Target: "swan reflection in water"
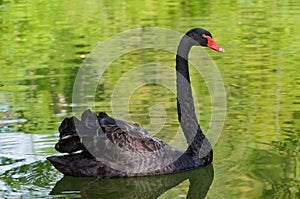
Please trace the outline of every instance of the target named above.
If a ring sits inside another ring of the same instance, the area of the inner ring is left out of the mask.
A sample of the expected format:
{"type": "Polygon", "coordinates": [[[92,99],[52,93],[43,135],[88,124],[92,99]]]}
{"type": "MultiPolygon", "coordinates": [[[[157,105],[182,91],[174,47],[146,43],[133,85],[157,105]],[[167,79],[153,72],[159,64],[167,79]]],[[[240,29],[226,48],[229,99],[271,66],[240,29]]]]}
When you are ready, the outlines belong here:
{"type": "Polygon", "coordinates": [[[140,199],[157,198],[174,187],[187,180],[189,181],[189,186],[187,194],[185,197],[192,199],[205,198],[214,178],[214,170],[212,165],[210,165],[205,167],[193,170],[175,174],[156,176],[141,177],[121,178],[108,179],[82,178],[65,176],[57,182],[55,186],[50,193],[50,195],[63,195],[80,193],[81,197],[86,198],[111,198],[109,199],[118,198],[131,199],[135,198],[140,199]]]}

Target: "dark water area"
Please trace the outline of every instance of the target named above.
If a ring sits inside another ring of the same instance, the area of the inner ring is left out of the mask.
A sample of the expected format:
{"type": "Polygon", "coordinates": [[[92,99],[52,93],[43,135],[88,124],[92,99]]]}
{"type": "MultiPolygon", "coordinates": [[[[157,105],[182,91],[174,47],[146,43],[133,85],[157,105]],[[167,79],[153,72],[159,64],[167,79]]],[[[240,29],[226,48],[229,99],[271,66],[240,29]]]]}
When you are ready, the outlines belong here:
{"type": "Polygon", "coordinates": [[[0,197],[7,198],[188,198],[300,198],[300,58],[300,2],[296,0],[288,1],[174,1],[170,0],[166,1],[64,1],[14,1],[0,0],[0,197]],[[173,44],[172,49],[177,46],[181,35],[193,27],[203,27],[211,32],[216,42],[227,51],[223,54],[206,49],[202,49],[217,67],[213,70],[197,71],[197,61],[191,69],[191,77],[198,119],[204,132],[210,131],[214,103],[210,86],[216,79],[207,79],[209,71],[217,71],[223,85],[225,94],[222,99],[226,106],[216,112],[222,115],[226,109],[226,117],[218,123],[223,130],[214,138],[214,161],[213,166],[179,174],[153,177],[103,180],[98,181],[92,178],[75,178],[61,175],[45,158],[59,153],[53,148],[58,139],[58,127],[63,119],[78,113],[76,108],[88,107],[98,112],[104,111],[111,115],[126,118],[140,124],[158,137],[175,146],[185,148],[185,142],[177,120],[176,97],[172,89],[175,84],[174,80],[175,52],[163,47],[164,42],[173,44]],[[98,46],[132,32],[132,40],[139,41],[135,46],[128,43],[119,43],[98,56],[107,58],[112,53],[118,52],[118,45],[129,49],[112,60],[101,76],[95,71],[86,71],[85,75],[96,81],[94,87],[78,92],[76,85],[88,85],[80,77],[80,72],[91,52],[95,52],[98,46]],[[169,31],[170,35],[158,38],[142,37],[150,27],[169,31]],[[87,99],[79,105],[75,99],[87,99]]]}

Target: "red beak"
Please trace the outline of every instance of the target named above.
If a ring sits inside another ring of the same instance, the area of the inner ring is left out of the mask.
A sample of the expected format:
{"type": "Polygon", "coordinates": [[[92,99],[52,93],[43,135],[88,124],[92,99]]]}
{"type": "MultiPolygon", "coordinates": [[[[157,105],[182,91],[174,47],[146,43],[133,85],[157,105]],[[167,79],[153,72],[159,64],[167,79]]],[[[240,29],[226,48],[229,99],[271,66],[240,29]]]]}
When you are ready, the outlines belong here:
{"type": "Polygon", "coordinates": [[[226,51],[218,45],[211,37],[206,35],[201,35],[208,40],[208,42],[207,46],[212,49],[217,51],[220,52],[224,53],[226,51]]]}

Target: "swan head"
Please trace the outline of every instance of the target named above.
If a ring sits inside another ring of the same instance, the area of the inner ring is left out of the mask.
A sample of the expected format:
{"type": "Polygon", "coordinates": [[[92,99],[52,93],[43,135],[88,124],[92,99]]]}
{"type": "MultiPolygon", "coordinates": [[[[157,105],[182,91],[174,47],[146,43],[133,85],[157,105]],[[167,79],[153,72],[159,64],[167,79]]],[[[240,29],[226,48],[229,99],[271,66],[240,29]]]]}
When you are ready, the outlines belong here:
{"type": "Polygon", "coordinates": [[[210,32],[204,29],[200,28],[193,28],[185,34],[197,42],[197,44],[204,47],[208,47],[219,52],[224,52],[226,51],[222,48],[214,41],[212,36],[210,32]]]}

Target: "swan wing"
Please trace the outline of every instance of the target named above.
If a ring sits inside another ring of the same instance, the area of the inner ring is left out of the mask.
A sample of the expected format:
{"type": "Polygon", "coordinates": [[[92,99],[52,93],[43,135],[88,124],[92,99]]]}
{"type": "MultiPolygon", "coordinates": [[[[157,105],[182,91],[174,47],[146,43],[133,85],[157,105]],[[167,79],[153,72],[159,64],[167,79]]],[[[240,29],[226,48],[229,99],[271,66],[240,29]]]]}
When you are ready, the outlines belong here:
{"type": "MultiPolygon", "coordinates": [[[[97,116],[101,129],[105,135],[108,140],[112,143],[116,145],[124,150],[128,150],[134,152],[143,154],[145,156],[158,152],[160,150],[177,150],[160,139],[152,135],[146,130],[137,124],[135,124],[116,119],[109,117],[106,113],[101,112],[97,116]]],[[[86,112],[83,114],[90,114],[90,112],[86,112]]]]}
{"type": "MultiPolygon", "coordinates": [[[[175,161],[184,153],[182,151],[169,145],[160,139],[153,136],[140,126],[138,125],[115,119],[110,117],[104,112],[97,114],[89,110],[83,112],[80,120],[74,117],[65,120],[60,127],[60,134],[61,140],[57,143],[59,149],[72,149],[72,153],[77,149],[83,149],[88,151],[97,161],[101,162],[107,166],[119,170],[125,170],[132,173],[141,173],[151,171],[159,170],[166,167],[175,161]],[[79,142],[81,146],[77,146],[79,142]]],[[[70,152],[68,151],[57,150],[61,152],[70,152]]]]}

